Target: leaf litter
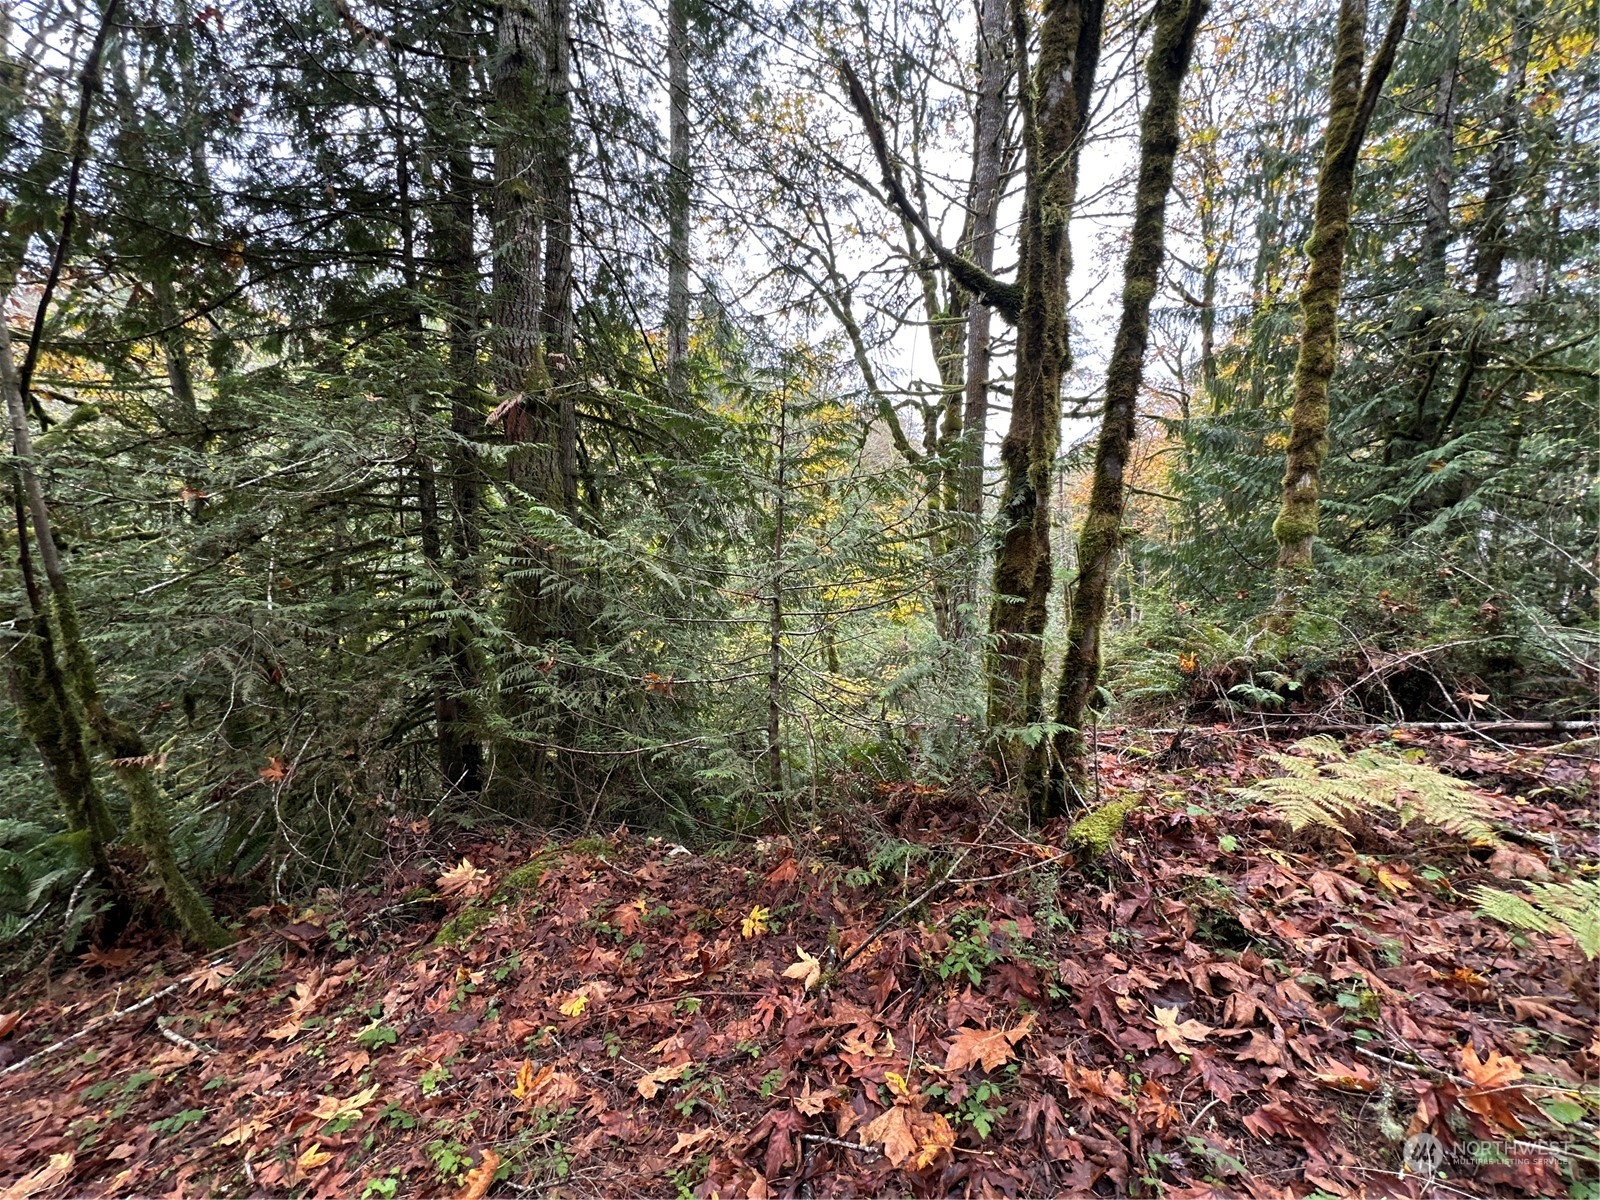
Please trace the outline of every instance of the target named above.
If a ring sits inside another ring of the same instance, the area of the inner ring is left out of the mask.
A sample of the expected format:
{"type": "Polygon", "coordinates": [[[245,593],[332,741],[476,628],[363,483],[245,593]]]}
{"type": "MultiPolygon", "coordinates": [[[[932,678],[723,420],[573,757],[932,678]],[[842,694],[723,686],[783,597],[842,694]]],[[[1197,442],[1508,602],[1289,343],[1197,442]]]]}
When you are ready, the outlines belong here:
{"type": "Polygon", "coordinates": [[[1007,826],[999,797],[889,784],[873,797],[875,819],[701,853],[624,832],[563,843],[439,840],[422,822],[396,823],[397,866],[375,884],[302,910],[253,909],[242,941],[220,960],[189,961],[171,947],[95,953],[47,985],[11,997],[0,1020],[7,1103],[0,1111],[0,1195],[221,1194],[320,1196],[553,1194],[580,1196],[1123,1195],[1284,1197],[1422,1195],[1436,1183],[1406,1169],[1404,1139],[1425,1133],[1441,1141],[1456,1194],[1573,1195],[1593,1178],[1600,1040],[1593,966],[1565,933],[1505,929],[1474,910],[1473,887],[1594,869],[1594,765],[1523,749],[1494,753],[1445,736],[1427,741],[1432,760],[1483,790],[1511,854],[1420,827],[1299,833],[1228,793],[1261,774],[1262,740],[1219,731],[1211,762],[1168,771],[1138,746],[1099,759],[1103,792],[1138,799],[1111,854],[1089,862],[1007,826]],[[916,849],[878,880],[867,823],[877,839],[916,849]],[[160,992],[159,1001],[44,1055],[59,1039],[160,992]]]}

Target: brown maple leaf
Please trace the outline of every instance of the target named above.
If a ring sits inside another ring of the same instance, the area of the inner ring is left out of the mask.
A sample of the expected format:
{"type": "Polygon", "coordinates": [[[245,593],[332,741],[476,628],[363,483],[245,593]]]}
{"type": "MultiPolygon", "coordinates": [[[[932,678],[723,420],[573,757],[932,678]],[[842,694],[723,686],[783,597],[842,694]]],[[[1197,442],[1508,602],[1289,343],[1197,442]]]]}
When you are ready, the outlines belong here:
{"type": "Polygon", "coordinates": [[[985,1072],[992,1072],[1015,1058],[1014,1046],[1030,1032],[1035,1019],[1034,1014],[1028,1014],[1015,1028],[991,1030],[964,1028],[957,1033],[950,1046],[945,1067],[946,1071],[960,1071],[980,1062],[985,1072]]]}
{"type": "Polygon", "coordinates": [[[0,1039],[7,1036],[19,1025],[22,1015],[21,1010],[0,1014],[0,1039]]]}
{"type": "Polygon", "coordinates": [[[105,970],[120,970],[127,967],[135,957],[136,951],[130,948],[102,949],[95,947],[80,956],[80,961],[87,967],[93,967],[105,970]]]}
{"type": "Polygon", "coordinates": [[[436,881],[437,890],[442,895],[449,896],[459,894],[466,898],[474,896],[487,889],[488,873],[472,864],[469,859],[463,858],[459,864],[442,874],[436,881]]]}
{"type": "Polygon", "coordinates": [[[1177,1019],[1180,1009],[1175,1006],[1171,1007],[1155,1006],[1154,1014],[1157,1042],[1168,1046],[1180,1054],[1186,1054],[1190,1052],[1194,1044],[1204,1040],[1214,1029],[1196,1020],[1190,1019],[1180,1023],[1177,1019]]]}
{"type": "Polygon", "coordinates": [[[207,965],[196,973],[189,989],[191,993],[203,991],[210,992],[222,989],[228,978],[236,973],[236,968],[226,964],[207,965]]]}
{"type": "Polygon", "coordinates": [[[861,1130],[862,1143],[880,1143],[892,1165],[897,1168],[909,1162],[911,1171],[921,1171],[935,1165],[955,1147],[955,1132],[942,1114],[922,1111],[928,1097],[913,1089],[896,1073],[887,1073],[887,1084],[897,1097],[894,1105],[861,1130]]]}
{"type": "Polygon", "coordinates": [[[493,1184],[495,1175],[501,1165],[501,1159],[497,1152],[491,1148],[485,1148],[482,1153],[478,1164],[465,1177],[463,1190],[457,1194],[456,1200],[482,1200],[493,1184]]]}

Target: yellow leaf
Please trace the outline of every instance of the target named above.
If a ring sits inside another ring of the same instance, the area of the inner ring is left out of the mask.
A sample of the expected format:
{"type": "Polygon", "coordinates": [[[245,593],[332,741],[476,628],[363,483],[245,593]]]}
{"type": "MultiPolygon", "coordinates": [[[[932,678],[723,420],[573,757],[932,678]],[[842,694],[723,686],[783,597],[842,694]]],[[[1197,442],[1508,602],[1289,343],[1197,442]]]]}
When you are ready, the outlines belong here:
{"type": "Polygon", "coordinates": [[[590,1000],[587,994],[579,992],[560,1006],[559,1010],[561,1014],[570,1017],[576,1017],[582,1014],[590,1000]]]}
{"type": "Polygon", "coordinates": [[[470,897],[477,894],[486,888],[488,876],[487,872],[472,865],[469,859],[463,858],[458,865],[437,878],[436,885],[441,895],[459,894],[470,897]]]}
{"type": "Polygon", "coordinates": [[[219,1146],[239,1145],[253,1138],[262,1128],[261,1123],[253,1120],[239,1122],[213,1144],[219,1146]]]}
{"type": "Polygon", "coordinates": [[[1167,1045],[1179,1054],[1188,1054],[1193,1044],[1204,1040],[1214,1029],[1196,1020],[1191,1019],[1181,1022],[1176,1021],[1180,1010],[1177,1006],[1169,1007],[1156,1006],[1154,1012],[1157,1042],[1167,1045]]]}
{"type": "Polygon", "coordinates": [[[516,1078],[512,1091],[513,1096],[518,1099],[525,1099],[531,1090],[534,1082],[534,1075],[531,1060],[525,1058],[517,1072],[516,1078]]]}
{"type": "Polygon", "coordinates": [[[686,1063],[673,1066],[668,1066],[649,1072],[637,1081],[636,1088],[639,1094],[646,1099],[653,1099],[658,1093],[662,1085],[679,1080],[691,1065],[686,1063]]]}
{"type": "Polygon", "coordinates": [[[374,1085],[343,1099],[330,1096],[319,1097],[312,1115],[322,1120],[333,1120],[342,1117],[360,1118],[362,1108],[373,1100],[378,1090],[378,1085],[374,1085]]]}
{"type": "Polygon", "coordinates": [[[741,925],[743,937],[747,939],[759,938],[768,932],[768,922],[771,915],[770,910],[757,905],[753,906],[748,916],[744,918],[741,925]]]}
{"type": "Polygon", "coordinates": [[[3,1193],[5,1200],[23,1200],[56,1187],[70,1175],[74,1164],[74,1154],[69,1151],[51,1155],[45,1166],[22,1178],[3,1193]]]}
{"type": "Polygon", "coordinates": [[[784,978],[802,981],[804,990],[808,991],[817,986],[821,977],[820,960],[808,954],[803,948],[796,946],[798,961],[785,969],[782,974],[784,978]]]}
{"type": "Polygon", "coordinates": [[[313,1145],[300,1155],[297,1160],[297,1164],[301,1171],[308,1172],[319,1168],[332,1160],[333,1155],[317,1146],[313,1145]]]}

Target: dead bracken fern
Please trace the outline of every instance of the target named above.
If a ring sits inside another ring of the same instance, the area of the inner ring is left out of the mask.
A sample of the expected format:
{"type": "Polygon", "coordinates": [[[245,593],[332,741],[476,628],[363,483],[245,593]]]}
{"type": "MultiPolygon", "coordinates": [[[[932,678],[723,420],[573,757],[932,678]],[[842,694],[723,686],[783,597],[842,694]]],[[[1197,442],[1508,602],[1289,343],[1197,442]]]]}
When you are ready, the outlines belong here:
{"type": "Polygon", "coordinates": [[[1297,831],[1309,825],[1323,825],[1349,835],[1345,822],[1365,814],[1394,816],[1402,827],[1414,819],[1459,835],[1483,846],[1497,843],[1486,799],[1468,784],[1447,776],[1407,752],[1371,747],[1347,754],[1331,737],[1319,736],[1300,740],[1291,746],[1299,754],[1272,754],[1264,757],[1286,773],[1234,791],[1246,799],[1270,805],[1297,831]]]}
{"type": "Polygon", "coordinates": [[[1600,880],[1575,880],[1568,882],[1532,883],[1526,896],[1485,887],[1478,888],[1474,895],[1480,914],[1510,926],[1546,933],[1564,932],[1570,935],[1588,960],[1600,957],[1600,880]]]}

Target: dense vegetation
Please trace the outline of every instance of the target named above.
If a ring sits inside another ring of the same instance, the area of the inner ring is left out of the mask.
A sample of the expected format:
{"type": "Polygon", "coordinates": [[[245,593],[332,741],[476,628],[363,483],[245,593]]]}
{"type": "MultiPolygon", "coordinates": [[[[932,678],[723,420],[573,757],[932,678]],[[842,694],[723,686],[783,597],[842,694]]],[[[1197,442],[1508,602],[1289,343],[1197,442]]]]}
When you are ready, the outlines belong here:
{"type": "Polygon", "coordinates": [[[1075,808],[1096,723],[1283,719],[1325,724],[1592,717],[1596,676],[1597,71],[1593,8],[1563,0],[1424,0],[1413,10],[1231,2],[904,3],[767,5],[452,4],[29,0],[5,11],[0,195],[7,401],[14,433],[4,584],[9,692],[0,830],[0,943],[13,966],[166,906],[202,942],[224,937],[207,905],[298,896],[366,873],[396,816],[663,830],[690,844],[803,827],[855,802],[860,780],[992,781],[1040,820],[1075,808]]]}

